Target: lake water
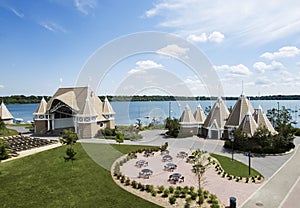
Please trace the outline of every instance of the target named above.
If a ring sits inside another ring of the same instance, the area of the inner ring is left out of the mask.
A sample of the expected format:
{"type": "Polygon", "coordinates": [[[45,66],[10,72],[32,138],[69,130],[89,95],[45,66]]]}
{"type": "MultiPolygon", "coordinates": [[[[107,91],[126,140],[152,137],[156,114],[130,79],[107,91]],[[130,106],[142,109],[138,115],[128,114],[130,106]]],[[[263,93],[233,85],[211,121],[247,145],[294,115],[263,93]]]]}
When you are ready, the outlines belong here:
{"type": "MultiPolygon", "coordinates": [[[[162,122],[170,113],[171,117],[179,118],[182,112],[187,104],[189,105],[192,112],[194,112],[196,108],[200,103],[203,109],[214,104],[214,101],[157,101],[153,102],[110,102],[116,113],[115,118],[115,123],[119,125],[126,124],[134,124],[137,118],[140,118],[144,124],[148,124],[154,118],[158,122],[162,122]]],[[[261,105],[265,113],[269,109],[275,108],[276,110],[278,107],[278,101],[279,103],[279,107],[285,106],[287,109],[291,109],[290,113],[292,114],[293,119],[299,122],[295,127],[300,127],[300,100],[253,100],[251,102],[254,108],[258,108],[259,105],[261,105]]],[[[39,104],[7,104],[6,106],[14,117],[15,118],[22,118],[24,122],[33,120],[33,113],[39,104]]],[[[224,101],[229,109],[230,105],[233,107],[236,102],[235,100],[224,101]]]]}

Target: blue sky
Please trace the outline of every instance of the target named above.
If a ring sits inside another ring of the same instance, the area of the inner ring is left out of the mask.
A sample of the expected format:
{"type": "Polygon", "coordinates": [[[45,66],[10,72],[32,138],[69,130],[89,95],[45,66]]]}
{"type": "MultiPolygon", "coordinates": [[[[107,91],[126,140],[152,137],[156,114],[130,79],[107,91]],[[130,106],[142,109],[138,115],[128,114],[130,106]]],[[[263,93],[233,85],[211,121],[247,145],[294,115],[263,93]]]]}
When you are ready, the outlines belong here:
{"type": "MultiPolygon", "coordinates": [[[[159,0],[151,1],[129,0],[98,0],[29,0],[25,1],[15,0],[0,0],[0,7],[0,96],[16,94],[35,95],[52,95],[59,86],[74,86],[82,68],[92,54],[100,47],[117,38],[134,33],[146,31],[154,31],[172,33],[192,43],[202,51],[211,62],[221,81],[225,96],[238,96],[242,91],[242,81],[244,86],[244,92],[248,95],[291,94],[299,94],[300,84],[300,2],[289,0],[268,1],[264,0],[229,0],[225,3],[221,0],[159,0]]],[[[143,70],[151,71],[158,68],[169,71],[181,79],[177,81],[189,87],[193,95],[208,95],[199,77],[194,76],[190,70],[181,63],[170,58],[163,59],[159,54],[145,54],[131,57],[118,63],[108,74],[97,90],[97,94],[117,94],[116,89],[120,83],[125,78],[143,70]]],[[[147,90],[136,93],[145,94],[160,94],[157,90],[147,90]]]]}

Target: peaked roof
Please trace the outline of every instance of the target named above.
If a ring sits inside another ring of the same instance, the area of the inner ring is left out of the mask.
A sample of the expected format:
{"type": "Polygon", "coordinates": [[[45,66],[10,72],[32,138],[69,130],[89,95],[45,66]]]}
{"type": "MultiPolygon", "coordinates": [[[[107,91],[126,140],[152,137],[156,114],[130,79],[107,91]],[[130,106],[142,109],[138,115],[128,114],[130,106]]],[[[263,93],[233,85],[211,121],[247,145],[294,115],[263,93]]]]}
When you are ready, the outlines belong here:
{"type": "Polygon", "coordinates": [[[9,119],[13,119],[13,116],[12,115],[9,111],[3,101],[0,106],[0,115],[1,119],[5,120],[9,119]]]}
{"type": "Polygon", "coordinates": [[[89,86],[87,87],[77,87],[63,88],[59,88],[53,96],[49,101],[47,105],[47,111],[48,111],[53,107],[52,105],[55,100],[57,100],[69,106],[72,110],[73,111],[80,114],[80,116],[86,115],[90,116],[91,115],[98,115],[97,117],[97,121],[101,121],[106,120],[103,116],[104,113],[102,112],[103,108],[103,104],[97,95],[93,92],[89,86]]]}
{"type": "Polygon", "coordinates": [[[263,112],[263,110],[261,106],[259,106],[259,108],[255,110],[254,115],[253,113],[254,119],[258,125],[260,127],[264,127],[269,130],[272,134],[277,134],[276,130],[274,128],[267,117],[263,112]]]}
{"type": "Polygon", "coordinates": [[[91,101],[87,98],[83,108],[82,107],[76,116],[83,117],[97,116],[97,114],[94,108],[90,102],[91,101]]]}
{"type": "Polygon", "coordinates": [[[33,114],[36,115],[38,115],[45,114],[47,110],[47,103],[45,99],[43,98],[45,97],[43,97],[38,106],[33,114]]]}
{"type": "Polygon", "coordinates": [[[237,101],[233,108],[232,112],[231,112],[225,125],[228,126],[232,126],[236,127],[240,125],[243,119],[249,110],[252,115],[254,112],[254,108],[244,94],[242,94],[237,101]]]}
{"type": "Polygon", "coordinates": [[[112,107],[107,98],[106,96],[103,104],[103,113],[104,115],[115,114],[115,113],[112,107]]]}
{"type": "Polygon", "coordinates": [[[182,114],[179,121],[180,124],[195,124],[197,123],[188,105],[186,105],[185,109],[182,114]]]}
{"type": "Polygon", "coordinates": [[[218,128],[223,129],[227,118],[228,118],[229,114],[229,112],[223,100],[219,97],[214,104],[209,114],[205,120],[203,127],[210,128],[214,122],[217,124],[218,128]]]}
{"type": "Polygon", "coordinates": [[[197,123],[202,124],[203,124],[206,118],[206,116],[202,109],[200,103],[197,107],[195,112],[194,113],[194,117],[197,123]]]}
{"type": "Polygon", "coordinates": [[[255,121],[250,111],[248,111],[244,117],[240,125],[239,124],[239,129],[240,129],[249,136],[253,136],[258,127],[257,123],[255,121]]]}

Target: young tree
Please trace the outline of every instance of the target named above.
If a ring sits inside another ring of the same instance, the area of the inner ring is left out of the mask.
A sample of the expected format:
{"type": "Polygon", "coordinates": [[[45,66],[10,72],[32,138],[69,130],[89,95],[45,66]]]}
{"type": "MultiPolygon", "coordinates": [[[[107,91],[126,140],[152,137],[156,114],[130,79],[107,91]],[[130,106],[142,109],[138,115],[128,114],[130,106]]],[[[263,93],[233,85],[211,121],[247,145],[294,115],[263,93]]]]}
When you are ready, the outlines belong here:
{"type": "Polygon", "coordinates": [[[78,135],[71,129],[65,129],[63,132],[62,136],[60,140],[60,141],[62,144],[71,145],[71,146],[76,143],[76,142],[78,139],[78,135]]]}
{"type": "Polygon", "coordinates": [[[7,142],[1,139],[0,140],[0,161],[8,158],[9,156],[9,150],[8,152],[9,144],[7,142]]]}
{"type": "Polygon", "coordinates": [[[66,150],[66,157],[64,157],[65,161],[71,160],[73,161],[76,154],[77,154],[74,149],[73,146],[76,142],[78,140],[78,136],[77,135],[72,129],[67,129],[69,130],[64,130],[62,136],[60,140],[61,143],[64,144],[68,145],[67,149],[66,150]]]}
{"type": "Polygon", "coordinates": [[[119,144],[124,142],[124,136],[121,131],[116,131],[116,142],[120,143],[119,144]]]}
{"type": "Polygon", "coordinates": [[[177,118],[172,119],[168,117],[166,120],[166,124],[165,128],[169,130],[165,133],[169,136],[176,138],[178,136],[179,132],[179,123],[178,119],[175,119],[177,118]]]}
{"type": "MultiPolygon", "coordinates": [[[[203,176],[206,171],[208,168],[210,164],[210,162],[207,156],[204,152],[199,149],[198,149],[191,154],[195,157],[194,164],[193,168],[197,177],[198,185],[198,190],[200,190],[201,190],[201,185],[205,180],[205,178],[203,176]]],[[[199,198],[201,197],[200,195],[200,191],[199,192],[199,198]]],[[[200,204],[200,201],[199,202],[200,204]]]]}

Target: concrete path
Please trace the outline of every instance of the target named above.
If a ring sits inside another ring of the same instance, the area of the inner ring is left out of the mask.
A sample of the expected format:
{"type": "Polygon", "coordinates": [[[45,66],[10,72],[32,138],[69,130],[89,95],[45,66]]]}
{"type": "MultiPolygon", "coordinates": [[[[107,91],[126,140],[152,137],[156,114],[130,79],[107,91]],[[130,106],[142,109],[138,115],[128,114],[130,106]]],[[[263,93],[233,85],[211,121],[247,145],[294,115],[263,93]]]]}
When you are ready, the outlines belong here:
{"type": "Polygon", "coordinates": [[[300,181],[300,167],[299,163],[300,159],[300,155],[299,144],[298,147],[291,158],[259,189],[240,207],[244,208],[263,207],[268,207],[272,208],[279,207],[290,208],[299,207],[300,184],[299,179],[300,181]]]}

